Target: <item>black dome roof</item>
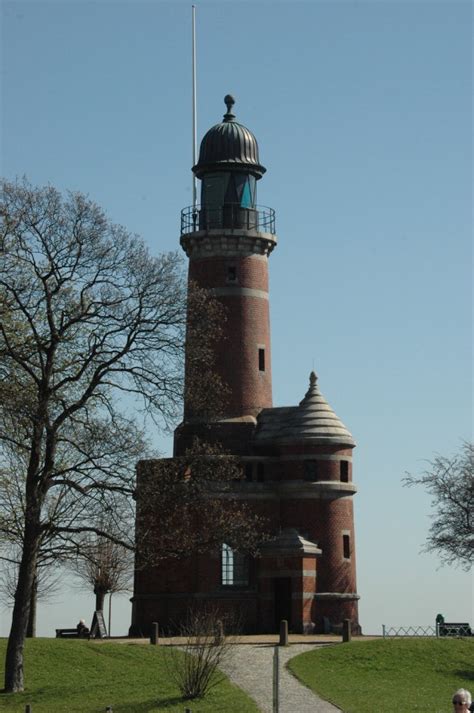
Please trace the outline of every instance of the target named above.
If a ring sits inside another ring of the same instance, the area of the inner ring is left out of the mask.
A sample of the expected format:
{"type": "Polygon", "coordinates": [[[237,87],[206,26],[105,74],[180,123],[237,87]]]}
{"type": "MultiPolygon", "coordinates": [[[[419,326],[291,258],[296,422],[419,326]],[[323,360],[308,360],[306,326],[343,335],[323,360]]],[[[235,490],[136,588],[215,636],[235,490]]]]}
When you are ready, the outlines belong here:
{"type": "Polygon", "coordinates": [[[227,106],[227,111],[222,122],[212,127],[204,136],[201,143],[198,163],[193,167],[193,171],[198,178],[211,171],[220,170],[242,170],[252,173],[258,180],[266,170],[259,162],[258,144],[254,135],[244,126],[235,121],[235,115],[231,113],[231,109],[235,102],[234,98],[227,94],[224,100],[227,106]]]}

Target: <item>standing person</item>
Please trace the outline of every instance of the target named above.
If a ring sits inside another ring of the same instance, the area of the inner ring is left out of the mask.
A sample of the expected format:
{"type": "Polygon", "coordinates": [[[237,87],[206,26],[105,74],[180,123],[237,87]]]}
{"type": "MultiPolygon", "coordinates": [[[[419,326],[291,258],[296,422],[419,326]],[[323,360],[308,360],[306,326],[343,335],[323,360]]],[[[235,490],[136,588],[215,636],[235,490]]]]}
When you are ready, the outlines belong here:
{"type": "Polygon", "coordinates": [[[467,689],[459,688],[453,695],[452,700],[453,706],[453,710],[457,713],[467,713],[471,710],[471,706],[472,700],[471,694],[467,689]]]}

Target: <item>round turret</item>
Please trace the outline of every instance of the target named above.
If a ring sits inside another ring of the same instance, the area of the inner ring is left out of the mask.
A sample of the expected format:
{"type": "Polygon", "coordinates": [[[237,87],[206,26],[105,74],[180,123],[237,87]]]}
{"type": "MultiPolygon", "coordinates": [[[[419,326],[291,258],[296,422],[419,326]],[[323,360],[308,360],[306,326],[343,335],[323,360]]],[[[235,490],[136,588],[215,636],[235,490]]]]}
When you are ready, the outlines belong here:
{"type": "Polygon", "coordinates": [[[234,97],[227,95],[224,99],[227,109],[222,122],[212,127],[204,136],[201,143],[198,163],[192,169],[196,176],[201,179],[207,173],[213,173],[217,171],[238,171],[248,173],[254,176],[258,181],[266,170],[259,162],[259,155],[258,146],[255,136],[243,125],[235,121],[235,116],[232,112],[232,108],[235,103],[234,97]]]}

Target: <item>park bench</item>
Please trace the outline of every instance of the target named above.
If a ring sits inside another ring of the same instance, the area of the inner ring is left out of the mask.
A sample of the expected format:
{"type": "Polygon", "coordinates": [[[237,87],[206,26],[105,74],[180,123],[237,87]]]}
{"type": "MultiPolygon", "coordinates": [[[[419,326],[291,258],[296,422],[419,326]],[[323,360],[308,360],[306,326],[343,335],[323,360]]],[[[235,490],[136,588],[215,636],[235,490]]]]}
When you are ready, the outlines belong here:
{"type": "Polygon", "coordinates": [[[89,638],[89,631],[79,633],[76,627],[75,628],[61,629],[56,629],[56,638],[89,638]]]}
{"type": "Polygon", "coordinates": [[[439,623],[439,636],[472,636],[472,632],[469,623],[464,622],[462,623],[447,622],[439,623]]]}

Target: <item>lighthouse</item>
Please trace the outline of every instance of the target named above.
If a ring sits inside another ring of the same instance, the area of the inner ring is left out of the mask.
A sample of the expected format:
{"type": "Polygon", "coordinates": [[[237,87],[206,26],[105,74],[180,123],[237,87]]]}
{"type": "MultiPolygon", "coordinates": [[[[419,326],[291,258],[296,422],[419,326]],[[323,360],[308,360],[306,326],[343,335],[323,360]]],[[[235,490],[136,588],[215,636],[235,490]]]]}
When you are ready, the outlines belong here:
{"type": "MultiPolygon", "coordinates": [[[[272,407],[272,395],[268,263],[269,257],[277,242],[275,231],[275,214],[273,209],[259,206],[257,202],[257,186],[266,169],[260,164],[258,144],[253,133],[235,119],[233,96],[225,95],[227,109],[222,121],[211,128],[202,139],[198,161],[192,170],[201,183],[201,204],[182,210],[180,243],[189,259],[189,282],[207,290],[222,303],[226,317],[220,342],[215,349],[215,369],[228,394],[221,413],[212,415],[219,419],[218,436],[225,448],[239,440],[242,452],[248,448],[248,442],[256,424],[256,418],[262,409],[272,407]]],[[[183,426],[176,433],[175,454],[179,455],[189,443],[189,434],[195,432],[195,424],[190,426],[191,406],[185,402],[183,426]]]]}
{"type": "MultiPolygon", "coordinates": [[[[353,633],[359,633],[353,500],[356,489],[353,479],[352,456],[355,440],[321,393],[317,374],[312,371],[299,405],[274,407],[272,398],[269,280],[269,258],[277,243],[274,209],[258,205],[257,187],[266,170],[260,162],[258,142],[252,132],[236,119],[233,96],[225,95],[226,114],[202,138],[198,162],[192,170],[201,183],[201,203],[182,209],[180,243],[189,261],[189,285],[197,284],[222,304],[226,317],[222,327],[222,337],[214,345],[213,366],[228,395],[216,413],[199,412],[185,399],[182,423],[175,429],[174,458],[183,454],[195,435],[205,434],[241,461],[246,481],[236,484],[236,496],[259,514],[264,514],[271,527],[270,537],[261,545],[258,558],[252,559],[232,550],[228,543],[187,563],[180,580],[180,566],[141,573],[135,580],[131,631],[147,631],[154,620],[165,628],[186,617],[186,611],[195,601],[212,601],[213,605],[238,613],[245,632],[275,632],[281,619],[287,619],[291,631],[305,633],[340,631],[345,620],[350,620],[353,633]]],[[[137,489],[139,496],[141,468],[152,474],[153,462],[139,463],[137,489]]],[[[198,378],[194,372],[186,370],[186,380],[198,378]]],[[[192,384],[187,384],[186,393],[192,393],[192,384]]]]}

